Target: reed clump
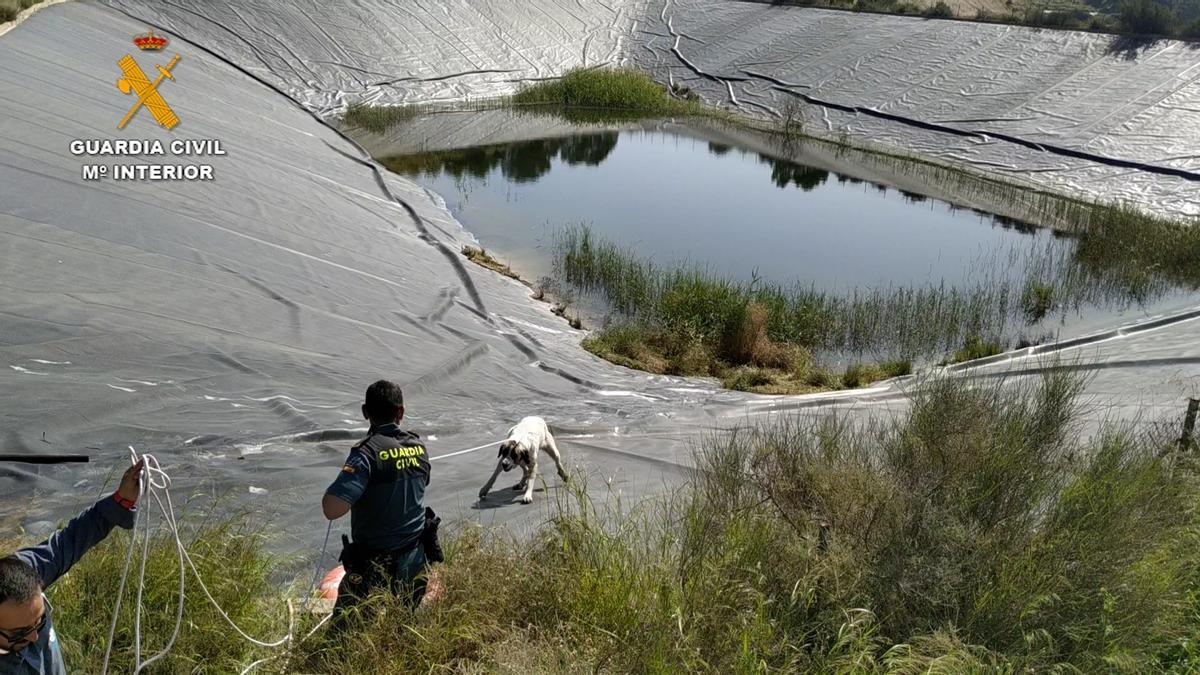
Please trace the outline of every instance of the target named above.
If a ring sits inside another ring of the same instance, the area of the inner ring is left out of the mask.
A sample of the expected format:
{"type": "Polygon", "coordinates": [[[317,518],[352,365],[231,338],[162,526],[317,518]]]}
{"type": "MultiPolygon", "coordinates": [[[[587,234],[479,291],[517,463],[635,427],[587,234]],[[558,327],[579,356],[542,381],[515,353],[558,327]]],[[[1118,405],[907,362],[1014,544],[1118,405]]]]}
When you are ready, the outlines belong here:
{"type": "Polygon", "coordinates": [[[343,119],[345,124],[376,133],[382,133],[395,125],[414,119],[421,111],[421,107],[413,105],[377,105],[362,103],[357,103],[349,106],[343,119]]]}
{"type": "Polygon", "coordinates": [[[858,289],[843,293],[752,278],[748,283],[715,274],[695,265],[661,266],[596,235],[586,226],[570,226],[561,231],[555,246],[555,279],[571,291],[598,297],[611,312],[607,323],[583,344],[591,352],[626,366],[660,373],[716,376],[729,387],[752,391],[781,393],[861,386],[906,370],[881,366],[890,361],[911,365],[917,359],[956,363],[994,355],[1017,343],[1027,329],[1087,305],[1123,307],[1152,300],[1169,291],[1200,289],[1200,227],[1145,215],[1127,206],[1094,205],[1081,212],[1075,236],[1056,237],[1026,253],[997,254],[991,264],[996,278],[988,277],[985,264],[972,282],[962,286],[939,284],[858,289]],[[830,356],[850,363],[839,377],[820,367],[830,356]],[[1010,273],[1015,265],[1023,265],[1025,282],[1010,273]]]}
{"type": "Polygon", "coordinates": [[[510,98],[510,105],[523,107],[534,106],[557,108],[565,111],[579,110],[609,111],[641,117],[654,117],[702,114],[705,110],[693,93],[685,92],[676,97],[671,89],[655,81],[647,75],[636,70],[623,68],[589,68],[570,70],[560,78],[526,85],[510,98]]]}

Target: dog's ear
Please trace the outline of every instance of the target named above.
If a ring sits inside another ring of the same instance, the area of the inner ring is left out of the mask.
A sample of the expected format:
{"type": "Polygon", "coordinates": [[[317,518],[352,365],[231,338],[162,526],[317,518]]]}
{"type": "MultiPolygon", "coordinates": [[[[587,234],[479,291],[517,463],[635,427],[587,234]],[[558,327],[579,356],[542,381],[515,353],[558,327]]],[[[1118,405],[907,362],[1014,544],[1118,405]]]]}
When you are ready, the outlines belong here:
{"type": "Polygon", "coordinates": [[[498,453],[498,457],[502,457],[511,456],[512,452],[512,444],[509,440],[501,443],[498,453]]]}

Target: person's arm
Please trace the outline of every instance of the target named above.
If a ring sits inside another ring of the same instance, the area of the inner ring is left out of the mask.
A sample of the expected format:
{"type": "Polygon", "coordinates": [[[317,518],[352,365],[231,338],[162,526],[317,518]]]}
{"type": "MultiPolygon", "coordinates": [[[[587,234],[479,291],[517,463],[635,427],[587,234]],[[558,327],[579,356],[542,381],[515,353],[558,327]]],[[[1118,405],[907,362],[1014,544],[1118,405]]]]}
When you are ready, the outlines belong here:
{"type": "MultiPolygon", "coordinates": [[[[128,530],[134,525],[134,512],[119,503],[113,494],[100,500],[75,517],[62,529],[56,532],[40,544],[18,550],[15,555],[38,572],[44,590],[70,569],[87,551],[105,538],[116,525],[128,530]]],[[[127,470],[116,493],[129,504],[135,503],[138,497],[138,481],[142,467],[140,462],[127,470]]]]}
{"type": "Polygon", "coordinates": [[[331,521],[343,517],[364,492],[370,478],[370,460],[356,447],[350,454],[337,477],[326,491],[322,499],[322,510],[326,518],[331,521]]]}

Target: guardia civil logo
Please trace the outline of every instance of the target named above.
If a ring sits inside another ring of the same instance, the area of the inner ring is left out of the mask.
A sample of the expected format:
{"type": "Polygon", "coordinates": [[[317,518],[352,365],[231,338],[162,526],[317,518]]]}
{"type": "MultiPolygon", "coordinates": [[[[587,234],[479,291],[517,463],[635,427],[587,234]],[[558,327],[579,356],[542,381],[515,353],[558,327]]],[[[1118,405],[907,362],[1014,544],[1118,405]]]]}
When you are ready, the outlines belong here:
{"type": "MultiPolygon", "coordinates": [[[[176,53],[166,66],[156,65],[158,75],[152,83],[143,70],[129,53],[116,62],[124,75],[115,82],[117,87],[123,94],[136,96],[136,101],[118,124],[118,129],[123,129],[141,108],[147,109],[159,125],[168,130],[173,129],[181,121],[158,90],[159,85],[166,79],[175,80],[172,70],[180,59],[180,55],[176,53]]],[[[144,52],[161,52],[168,44],[168,38],[148,32],[133,37],[133,43],[144,52]]]]}

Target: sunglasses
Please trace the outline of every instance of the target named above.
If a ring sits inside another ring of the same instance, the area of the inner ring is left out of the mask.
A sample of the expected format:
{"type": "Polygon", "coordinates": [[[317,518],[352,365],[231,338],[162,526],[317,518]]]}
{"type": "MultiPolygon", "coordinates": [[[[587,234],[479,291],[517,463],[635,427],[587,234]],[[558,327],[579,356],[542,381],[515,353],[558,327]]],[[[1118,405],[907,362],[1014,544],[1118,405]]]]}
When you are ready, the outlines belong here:
{"type": "Polygon", "coordinates": [[[0,653],[7,652],[11,653],[19,651],[33,642],[29,637],[35,633],[41,633],[45,628],[48,622],[50,611],[48,604],[37,624],[31,626],[10,631],[0,629],[0,637],[3,637],[8,643],[8,648],[0,648],[0,653]]]}

